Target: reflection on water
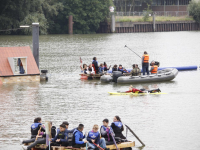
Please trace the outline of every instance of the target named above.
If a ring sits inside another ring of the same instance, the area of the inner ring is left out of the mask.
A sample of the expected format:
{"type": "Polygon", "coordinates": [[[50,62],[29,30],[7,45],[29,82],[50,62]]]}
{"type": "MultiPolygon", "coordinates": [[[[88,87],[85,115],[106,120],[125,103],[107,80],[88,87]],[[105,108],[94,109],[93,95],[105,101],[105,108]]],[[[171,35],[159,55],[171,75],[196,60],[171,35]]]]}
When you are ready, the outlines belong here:
{"type": "MultiPolygon", "coordinates": [[[[128,124],[146,145],[144,148],[138,147],[142,145],[128,132],[129,139],[136,140],[136,150],[151,150],[184,149],[186,145],[193,145],[186,148],[191,150],[200,148],[199,139],[200,127],[199,114],[200,112],[199,71],[190,71],[180,72],[175,80],[169,82],[157,83],[135,84],[133,86],[138,88],[153,89],[159,87],[167,95],[123,96],[110,96],[107,92],[128,90],[128,84],[118,84],[112,83],[108,84],[104,84],[97,80],[80,80],[80,63],[79,58],[81,57],[84,63],[89,64],[95,55],[100,63],[106,61],[108,65],[121,64],[127,68],[131,68],[132,63],[136,63],[140,64],[140,58],[130,51],[124,48],[125,44],[141,55],[146,50],[150,55],[150,59],[160,61],[162,66],[173,66],[196,65],[200,64],[199,61],[200,52],[199,50],[200,44],[199,40],[200,32],[168,32],[163,33],[104,34],[84,35],[49,35],[40,37],[40,69],[47,69],[49,72],[49,81],[40,83],[9,84],[0,86],[0,107],[1,111],[0,120],[0,149],[21,149],[16,138],[21,137],[26,138],[30,137],[30,125],[35,117],[41,116],[43,120],[50,120],[58,127],[64,119],[70,122],[70,128],[76,127],[80,123],[85,124],[85,130],[90,130],[95,123],[101,125],[103,119],[107,118],[112,122],[114,115],[119,115],[124,123],[128,124]]],[[[0,36],[0,46],[18,46],[31,45],[32,41],[31,36],[0,36]]]]}

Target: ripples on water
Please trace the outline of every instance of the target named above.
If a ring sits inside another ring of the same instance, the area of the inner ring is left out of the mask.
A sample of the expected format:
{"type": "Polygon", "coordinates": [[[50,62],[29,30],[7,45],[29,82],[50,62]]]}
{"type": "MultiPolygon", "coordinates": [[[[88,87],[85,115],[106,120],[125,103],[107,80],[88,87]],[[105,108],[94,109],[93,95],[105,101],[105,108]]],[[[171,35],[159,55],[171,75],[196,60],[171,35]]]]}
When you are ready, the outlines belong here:
{"type": "MultiPolygon", "coordinates": [[[[188,71],[180,72],[175,80],[169,82],[159,83],[138,84],[133,86],[140,88],[148,88],[150,89],[159,87],[162,91],[168,93],[167,95],[129,96],[108,96],[107,91],[122,91],[127,90],[128,85],[102,84],[99,80],[87,81],[81,81],[79,76],[80,70],[80,55],[84,63],[89,64],[95,55],[100,63],[106,61],[108,65],[122,64],[129,69],[134,62],[140,64],[140,58],[123,46],[128,46],[138,54],[142,55],[143,51],[148,51],[151,60],[157,60],[161,62],[161,66],[176,66],[199,65],[200,48],[200,44],[199,40],[200,32],[166,32],[164,33],[103,34],[85,35],[54,35],[40,36],[40,69],[48,69],[49,73],[49,81],[46,83],[28,83],[0,85],[0,108],[1,112],[0,119],[0,149],[20,149],[17,139],[17,137],[29,138],[30,134],[30,126],[35,117],[41,116],[43,121],[50,120],[58,127],[64,119],[70,122],[70,128],[76,127],[80,123],[85,124],[85,130],[90,130],[95,123],[101,125],[103,119],[107,118],[111,121],[114,115],[119,115],[122,119],[122,121],[130,126],[146,145],[145,150],[164,150],[168,149],[175,150],[187,149],[192,150],[200,148],[200,123],[199,119],[200,109],[200,94],[199,89],[200,79],[200,75],[199,71],[188,71]]],[[[32,40],[30,36],[0,36],[0,46],[23,46],[28,45],[32,47],[32,40]]],[[[139,149],[140,143],[128,133],[130,139],[136,140],[136,149],[139,149]]]]}

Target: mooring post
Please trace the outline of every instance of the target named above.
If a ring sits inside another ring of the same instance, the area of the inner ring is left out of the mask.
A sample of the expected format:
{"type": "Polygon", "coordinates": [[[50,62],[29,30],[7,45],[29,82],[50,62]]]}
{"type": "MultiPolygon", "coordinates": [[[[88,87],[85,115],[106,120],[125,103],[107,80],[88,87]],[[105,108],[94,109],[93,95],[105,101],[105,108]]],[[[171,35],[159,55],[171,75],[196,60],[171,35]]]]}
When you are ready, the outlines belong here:
{"type": "Polygon", "coordinates": [[[111,32],[114,33],[115,31],[115,16],[113,12],[111,15],[111,32]]]}
{"type": "Polygon", "coordinates": [[[156,32],[156,28],[155,19],[155,12],[153,12],[153,31],[156,32]]]}
{"type": "Polygon", "coordinates": [[[69,24],[68,30],[69,34],[73,34],[73,16],[71,14],[69,17],[69,22],[68,26],[69,24]]]}
{"type": "Polygon", "coordinates": [[[39,69],[39,23],[32,23],[32,32],[33,46],[33,55],[35,59],[36,63],[39,69]]]}

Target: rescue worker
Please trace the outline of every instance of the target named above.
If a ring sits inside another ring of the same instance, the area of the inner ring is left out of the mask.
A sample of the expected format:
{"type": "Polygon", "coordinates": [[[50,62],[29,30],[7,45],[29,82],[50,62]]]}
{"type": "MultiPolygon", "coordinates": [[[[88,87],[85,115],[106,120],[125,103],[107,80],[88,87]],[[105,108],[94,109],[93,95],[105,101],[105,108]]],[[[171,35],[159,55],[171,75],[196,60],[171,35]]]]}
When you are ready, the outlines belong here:
{"type": "Polygon", "coordinates": [[[96,145],[100,146],[101,148],[106,149],[106,143],[104,138],[100,138],[100,133],[98,131],[99,128],[98,125],[95,124],[93,127],[92,131],[89,131],[87,138],[87,140],[89,143],[89,149],[94,149],[98,147],[96,145]]]}
{"type": "Polygon", "coordinates": [[[92,67],[94,68],[95,74],[98,74],[99,70],[97,59],[98,58],[94,57],[92,63],[92,67]]]}
{"type": "Polygon", "coordinates": [[[142,68],[143,74],[144,76],[146,71],[148,76],[149,74],[149,56],[146,51],[144,51],[144,55],[142,57],[142,68]]]}
{"type": "Polygon", "coordinates": [[[78,148],[85,147],[88,142],[87,140],[83,140],[85,137],[82,132],[84,128],[84,125],[83,124],[79,124],[78,128],[74,130],[72,140],[72,147],[74,148],[78,148]]]}
{"type": "Polygon", "coordinates": [[[41,132],[45,132],[45,130],[42,125],[41,122],[42,121],[40,117],[37,118],[36,119],[35,117],[34,122],[31,126],[31,138],[35,138],[37,136],[39,129],[41,132]],[[41,127],[41,131],[40,129],[41,127]]]}
{"type": "Polygon", "coordinates": [[[151,74],[157,74],[158,68],[157,64],[156,66],[154,60],[151,64],[152,64],[152,66],[150,70],[151,74]]]}
{"type": "Polygon", "coordinates": [[[113,124],[112,122],[111,126],[115,134],[115,137],[118,137],[122,139],[126,139],[126,137],[121,133],[125,130],[124,129],[123,125],[119,116],[115,116],[113,120],[113,124]]]}
{"type": "Polygon", "coordinates": [[[137,64],[133,64],[133,68],[130,73],[131,73],[131,76],[140,76],[141,74],[141,70],[139,69],[137,64]]]}
{"type": "MultiPolygon", "coordinates": [[[[66,129],[66,125],[62,124],[60,126],[60,130],[59,131],[55,137],[55,138],[49,140],[53,143],[50,144],[50,148],[52,146],[63,146],[67,147],[69,145],[67,140],[67,138],[68,140],[67,135],[65,131],[66,129]]],[[[47,146],[46,150],[49,150],[49,144],[48,147],[47,146]]]]}

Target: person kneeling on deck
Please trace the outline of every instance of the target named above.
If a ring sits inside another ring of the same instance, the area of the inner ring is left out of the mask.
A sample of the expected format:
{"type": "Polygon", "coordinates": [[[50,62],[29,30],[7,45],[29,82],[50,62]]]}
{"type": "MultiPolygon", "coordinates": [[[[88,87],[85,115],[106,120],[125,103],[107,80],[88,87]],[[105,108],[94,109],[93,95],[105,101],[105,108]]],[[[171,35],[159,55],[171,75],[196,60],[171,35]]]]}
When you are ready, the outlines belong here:
{"type": "Polygon", "coordinates": [[[154,60],[151,64],[152,66],[150,70],[151,74],[157,74],[158,66],[156,65],[155,64],[154,60]]]}
{"type": "MultiPolygon", "coordinates": [[[[63,124],[60,125],[60,130],[55,137],[55,138],[49,140],[53,142],[52,143],[51,142],[50,147],[53,146],[66,146],[66,148],[69,144],[67,140],[68,140],[67,133],[66,135],[65,129],[66,131],[66,126],[63,124]]],[[[49,150],[49,146],[45,149],[48,150],[49,150]]]]}
{"type": "Polygon", "coordinates": [[[115,137],[118,137],[122,139],[122,141],[127,141],[126,138],[122,133],[123,130],[124,132],[124,128],[123,125],[119,116],[115,116],[113,120],[113,124],[112,122],[111,126],[115,134],[115,137]]]}
{"type": "Polygon", "coordinates": [[[134,87],[131,85],[129,87],[129,91],[126,91],[126,93],[132,93],[130,92],[137,93],[154,93],[161,92],[161,91],[158,87],[158,89],[151,90],[141,89],[132,88],[134,87]]]}
{"type": "Polygon", "coordinates": [[[106,149],[106,143],[104,138],[101,138],[100,140],[100,133],[98,131],[99,128],[98,125],[95,124],[93,127],[93,130],[89,132],[87,137],[87,141],[89,141],[89,150],[90,148],[93,149],[97,148],[97,146],[99,146],[104,149],[106,149]]]}
{"type": "Polygon", "coordinates": [[[139,69],[137,64],[133,64],[133,68],[130,73],[131,73],[131,76],[140,76],[141,74],[141,70],[139,69]]]}
{"type": "Polygon", "coordinates": [[[72,146],[73,148],[77,148],[86,147],[86,143],[88,143],[88,141],[87,140],[83,140],[85,137],[82,132],[84,128],[84,125],[83,124],[79,124],[78,128],[74,130],[72,140],[72,146]]]}

